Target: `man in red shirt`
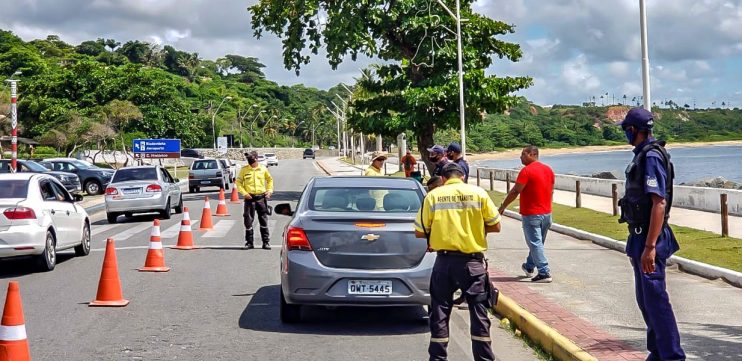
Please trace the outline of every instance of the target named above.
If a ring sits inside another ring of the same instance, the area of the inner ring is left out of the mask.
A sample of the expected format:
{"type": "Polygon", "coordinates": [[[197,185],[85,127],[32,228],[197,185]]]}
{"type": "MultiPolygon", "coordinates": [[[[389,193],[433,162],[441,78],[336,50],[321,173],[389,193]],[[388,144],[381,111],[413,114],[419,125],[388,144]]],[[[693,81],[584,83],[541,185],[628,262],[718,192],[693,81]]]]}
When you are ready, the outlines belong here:
{"type": "Polygon", "coordinates": [[[521,162],[525,166],[520,172],[514,186],[507,195],[499,209],[500,214],[503,214],[508,205],[520,195],[520,213],[522,217],[522,225],[529,250],[529,254],[522,268],[527,277],[532,277],[531,282],[544,283],[552,282],[550,271],[544,249],[545,238],[552,223],[552,197],[555,180],[555,175],[550,167],[538,161],[539,153],[538,148],[534,146],[528,146],[523,149],[521,156],[521,162]],[[538,269],[538,274],[533,276],[534,269],[538,269]]]}

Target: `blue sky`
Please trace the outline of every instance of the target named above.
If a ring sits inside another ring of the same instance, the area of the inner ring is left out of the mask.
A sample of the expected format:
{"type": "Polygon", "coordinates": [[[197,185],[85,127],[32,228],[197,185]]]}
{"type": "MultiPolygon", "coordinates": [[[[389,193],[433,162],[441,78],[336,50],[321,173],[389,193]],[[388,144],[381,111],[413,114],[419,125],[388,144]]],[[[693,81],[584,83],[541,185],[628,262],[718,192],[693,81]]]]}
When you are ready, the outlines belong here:
{"type": "MultiPolygon", "coordinates": [[[[268,36],[260,40],[253,38],[247,8],[257,0],[220,0],[217,7],[209,0],[0,0],[0,28],[13,31],[27,41],[56,33],[66,41],[74,44],[99,37],[114,38],[120,41],[140,40],[173,45],[180,49],[199,53],[202,58],[211,59],[232,53],[259,57],[267,66],[265,72],[270,79],[286,85],[298,83],[325,89],[341,82],[352,83],[361,68],[373,61],[366,58],[356,63],[346,62],[333,72],[323,57],[315,57],[299,77],[282,67],[280,39],[268,36]]],[[[516,25],[516,33],[504,38],[522,45],[524,55],[519,63],[497,61],[490,71],[499,75],[528,75],[534,78],[535,85],[521,93],[538,104],[579,104],[595,97],[599,105],[601,93],[622,100],[624,94],[630,99],[641,94],[641,58],[639,36],[639,9],[637,0],[477,0],[474,6],[476,12],[516,25]]],[[[681,105],[686,104],[707,107],[714,103],[742,107],[742,0],[647,0],[653,101],[661,102],[670,99],[681,105]]]]}

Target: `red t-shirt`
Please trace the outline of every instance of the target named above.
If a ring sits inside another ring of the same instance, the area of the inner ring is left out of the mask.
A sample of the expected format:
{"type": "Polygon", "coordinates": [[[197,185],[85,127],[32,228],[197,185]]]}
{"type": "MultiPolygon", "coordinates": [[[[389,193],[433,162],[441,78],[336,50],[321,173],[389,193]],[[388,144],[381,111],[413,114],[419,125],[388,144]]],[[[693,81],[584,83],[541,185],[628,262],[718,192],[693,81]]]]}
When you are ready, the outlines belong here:
{"type": "Polygon", "coordinates": [[[530,164],[521,170],[515,182],[524,185],[524,189],[520,192],[520,214],[525,216],[534,215],[548,214],[552,212],[552,197],[555,180],[555,175],[550,167],[537,161],[530,164]]]}

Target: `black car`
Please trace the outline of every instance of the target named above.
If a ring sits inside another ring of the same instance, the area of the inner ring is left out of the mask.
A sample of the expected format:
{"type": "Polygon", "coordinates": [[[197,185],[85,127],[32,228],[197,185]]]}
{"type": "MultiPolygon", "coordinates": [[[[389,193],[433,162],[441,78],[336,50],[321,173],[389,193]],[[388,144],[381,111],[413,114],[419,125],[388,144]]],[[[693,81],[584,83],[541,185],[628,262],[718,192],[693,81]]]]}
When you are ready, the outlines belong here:
{"type": "Polygon", "coordinates": [[[79,177],[84,191],[90,195],[102,194],[109,183],[114,173],[114,169],[108,169],[102,168],[87,162],[72,158],[56,158],[52,159],[46,159],[39,163],[48,168],[55,171],[60,171],[74,173],[79,177]]]}
{"type": "MultiPolygon", "coordinates": [[[[82,192],[81,183],[79,178],[76,174],[67,172],[55,171],[50,170],[35,161],[27,160],[17,160],[18,172],[39,173],[46,173],[56,178],[66,188],[68,192],[73,193],[82,192]]],[[[0,173],[10,173],[10,168],[11,160],[5,159],[0,160],[0,173]]]]}
{"type": "Polygon", "coordinates": [[[310,159],[315,159],[315,154],[314,150],[308,148],[304,150],[303,155],[303,159],[312,158],[310,159]]]}
{"type": "Polygon", "coordinates": [[[182,150],[181,151],[181,157],[195,158],[202,159],[205,157],[202,155],[197,151],[193,149],[184,149],[182,150]]]}

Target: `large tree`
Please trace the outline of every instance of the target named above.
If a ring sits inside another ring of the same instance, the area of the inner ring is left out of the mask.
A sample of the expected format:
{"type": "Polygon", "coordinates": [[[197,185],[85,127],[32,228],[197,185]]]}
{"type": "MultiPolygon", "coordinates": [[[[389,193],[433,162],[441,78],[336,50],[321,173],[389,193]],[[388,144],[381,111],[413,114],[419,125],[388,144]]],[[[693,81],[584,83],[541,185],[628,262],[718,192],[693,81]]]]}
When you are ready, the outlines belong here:
{"type": "MultiPolygon", "coordinates": [[[[459,117],[456,35],[450,29],[456,29],[454,19],[434,0],[367,0],[362,2],[321,0],[287,1],[262,0],[250,8],[253,28],[258,39],[265,30],[283,39],[284,67],[300,72],[301,67],[311,61],[308,53],[317,54],[323,46],[333,70],[349,55],[355,61],[359,55],[380,58],[384,63],[374,67],[374,72],[359,83],[365,90],[366,96],[354,100],[355,113],[364,115],[351,118],[353,128],[364,132],[392,135],[405,131],[410,132],[416,137],[419,150],[427,158],[426,147],[433,145],[433,136],[437,128],[453,128],[459,125],[459,117]]],[[[497,36],[512,33],[515,27],[474,13],[471,7],[473,0],[463,0],[461,4],[462,30],[467,123],[480,122],[485,114],[502,112],[517,100],[511,93],[529,86],[532,81],[529,77],[501,78],[484,73],[496,57],[517,61],[522,55],[519,45],[498,40],[497,36]]],[[[453,1],[445,0],[449,7],[453,9],[453,1]]]]}

